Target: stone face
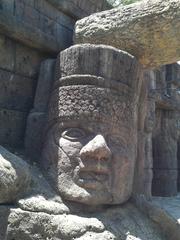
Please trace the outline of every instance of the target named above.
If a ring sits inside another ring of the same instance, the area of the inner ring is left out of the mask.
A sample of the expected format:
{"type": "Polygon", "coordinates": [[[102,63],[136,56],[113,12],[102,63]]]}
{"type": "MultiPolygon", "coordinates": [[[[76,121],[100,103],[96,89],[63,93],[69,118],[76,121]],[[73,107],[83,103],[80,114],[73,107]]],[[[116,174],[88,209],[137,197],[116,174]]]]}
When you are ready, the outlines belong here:
{"type": "Polygon", "coordinates": [[[49,103],[47,128],[44,143],[41,163],[45,171],[44,172],[50,182],[64,199],[91,205],[112,204],[122,203],[128,200],[131,195],[132,191],[137,139],[136,130],[137,132],[136,119],[137,110],[136,106],[138,87],[141,81],[140,77],[141,67],[131,55],[113,48],[107,46],[85,45],[77,45],[66,50],[60,53],[57,60],[56,67],[56,79],[49,103]]]}
{"type": "Polygon", "coordinates": [[[18,198],[24,194],[27,190],[29,186],[30,180],[30,174],[28,166],[24,161],[16,156],[7,151],[4,147],[0,147],[0,202],[1,204],[6,203],[12,203],[16,202],[18,198]]]}
{"type": "Polygon", "coordinates": [[[179,0],[157,0],[153,0],[151,1],[141,1],[138,3],[127,6],[121,7],[95,14],[78,21],[76,23],[74,39],[76,44],[80,43],[103,44],[110,45],[128,52],[135,56],[141,63],[147,67],[155,67],[169,63],[177,62],[180,58],[179,50],[180,42],[179,38],[180,32],[180,23],[179,19],[180,11],[180,4],[179,0]]]}

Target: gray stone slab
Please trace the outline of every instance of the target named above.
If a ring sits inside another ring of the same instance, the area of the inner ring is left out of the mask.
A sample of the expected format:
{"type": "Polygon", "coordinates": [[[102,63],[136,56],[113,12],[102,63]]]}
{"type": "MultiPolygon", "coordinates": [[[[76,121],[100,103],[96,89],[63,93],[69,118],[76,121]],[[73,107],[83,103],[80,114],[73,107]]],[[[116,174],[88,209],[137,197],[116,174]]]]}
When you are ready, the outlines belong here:
{"type": "Polygon", "coordinates": [[[11,40],[5,36],[4,35],[0,35],[0,53],[1,51],[0,58],[0,64],[1,68],[7,69],[8,70],[13,71],[15,66],[15,43],[11,40]]]}
{"type": "Polygon", "coordinates": [[[32,108],[33,99],[35,86],[35,80],[28,78],[9,72],[0,69],[0,107],[15,110],[23,111],[27,111],[31,108],[32,108]]]}
{"type": "Polygon", "coordinates": [[[45,52],[56,53],[65,48],[61,45],[61,42],[57,42],[57,39],[41,31],[34,26],[25,22],[24,21],[22,25],[22,19],[21,21],[17,19],[18,18],[8,13],[1,10],[0,11],[0,32],[9,36],[9,37],[19,41],[29,46],[45,52]]]}
{"type": "Polygon", "coordinates": [[[154,169],[153,172],[152,192],[152,195],[155,196],[160,196],[164,197],[173,196],[177,195],[177,170],[170,170],[154,169]]]}
{"type": "Polygon", "coordinates": [[[179,219],[180,213],[180,197],[179,195],[175,197],[165,197],[167,198],[161,197],[153,197],[151,201],[147,201],[145,198],[141,197],[140,196],[137,200],[137,206],[154,222],[159,225],[159,228],[161,228],[165,235],[163,239],[174,240],[179,240],[180,232],[180,223],[179,219]]]}
{"type": "Polygon", "coordinates": [[[47,0],[47,1],[58,9],[78,19],[89,15],[95,12],[106,10],[112,8],[112,7],[107,1],[103,0],[94,1],[82,0],[73,0],[75,1],[69,0],[60,0],[62,1],[56,0],[47,0]]]}
{"type": "Polygon", "coordinates": [[[10,208],[6,206],[0,206],[0,238],[1,240],[5,240],[5,238],[8,222],[8,217],[10,213],[10,208]]]}
{"type": "Polygon", "coordinates": [[[44,54],[42,54],[35,50],[26,46],[17,43],[16,46],[16,59],[15,57],[16,64],[15,71],[20,74],[29,77],[37,77],[41,61],[46,57],[44,54]]]}
{"type": "Polygon", "coordinates": [[[15,110],[0,109],[0,144],[5,145],[3,144],[7,144],[11,146],[17,146],[15,147],[22,146],[23,141],[24,133],[26,122],[27,113],[25,112],[13,111],[15,110]]]}
{"type": "Polygon", "coordinates": [[[38,81],[34,103],[34,111],[45,112],[47,109],[49,99],[51,90],[53,84],[54,78],[55,64],[55,60],[53,59],[48,59],[41,63],[41,64],[38,81]]]}
{"type": "Polygon", "coordinates": [[[45,124],[46,118],[46,113],[40,112],[34,112],[30,113],[27,119],[27,124],[25,136],[25,147],[27,155],[30,156],[30,157],[33,161],[36,160],[38,161],[41,153],[42,144],[43,140],[43,132],[45,124]]]}

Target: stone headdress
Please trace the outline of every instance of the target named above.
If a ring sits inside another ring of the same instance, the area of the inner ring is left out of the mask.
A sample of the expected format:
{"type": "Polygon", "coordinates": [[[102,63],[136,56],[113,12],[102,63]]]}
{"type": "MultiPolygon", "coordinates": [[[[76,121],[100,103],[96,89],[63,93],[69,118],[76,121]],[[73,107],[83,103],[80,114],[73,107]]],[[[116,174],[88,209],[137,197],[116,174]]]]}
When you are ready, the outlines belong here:
{"type": "Polygon", "coordinates": [[[82,45],[76,45],[60,53],[57,59],[56,66],[55,82],[51,96],[49,105],[48,120],[48,124],[58,121],[65,121],[73,119],[79,120],[83,119],[107,122],[112,121],[117,124],[120,120],[129,124],[129,120],[134,118],[132,115],[134,111],[136,85],[138,81],[139,71],[139,65],[134,57],[127,53],[114,48],[101,45],[96,45],[84,44],[82,45]]]}

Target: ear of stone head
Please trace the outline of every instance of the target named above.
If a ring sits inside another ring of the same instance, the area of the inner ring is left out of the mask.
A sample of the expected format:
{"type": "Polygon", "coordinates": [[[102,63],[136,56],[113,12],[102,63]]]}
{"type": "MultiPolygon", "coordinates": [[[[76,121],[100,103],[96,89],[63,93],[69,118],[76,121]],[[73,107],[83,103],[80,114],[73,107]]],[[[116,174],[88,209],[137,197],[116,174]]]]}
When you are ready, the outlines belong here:
{"type": "Polygon", "coordinates": [[[113,81],[125,84],[132,88],[136,88],[142,68],[134,56],[124,51],[119,50],[110,46],[102,45],[84,44],[79,45],[75,45],[63,51],[58,55],[56,63],[56,72],[55,77],[56,81],[63,77],[74,75],[89,75],[104,78],[106,82],[113,81]]]}

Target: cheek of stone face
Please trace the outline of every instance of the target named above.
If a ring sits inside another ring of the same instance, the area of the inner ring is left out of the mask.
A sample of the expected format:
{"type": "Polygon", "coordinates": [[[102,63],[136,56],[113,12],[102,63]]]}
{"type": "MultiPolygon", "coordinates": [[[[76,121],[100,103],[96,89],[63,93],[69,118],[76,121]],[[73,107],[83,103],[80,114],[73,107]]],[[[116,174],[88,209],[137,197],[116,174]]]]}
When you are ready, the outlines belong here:
{"type": "Polygon", "coordinates": [[[64,171],[65,172],[73,177],[74,177],[74,174],[76,174],[76,169],[79,168],[80,162],[80,160],[79,153],[82,147],[81,143],[77,142],[72,142],[68,140],[61,137],[59,140],[59,150],[61,154],[59,156],[58,162],[58,166],[60,169],[60,171],[64,171]]]}
{"type": "Polygon", "coordinates": [[[112,182],[111,191],[113,198],[113,204],[119,204],[127,201],[131,195],[132,191],[133,182],[134,174],[135,157],[132,155],[131,151],[127,147],[122,150],[120,147],[119,149],[116,147],[113,152],[112,172],[112,182]]]}

